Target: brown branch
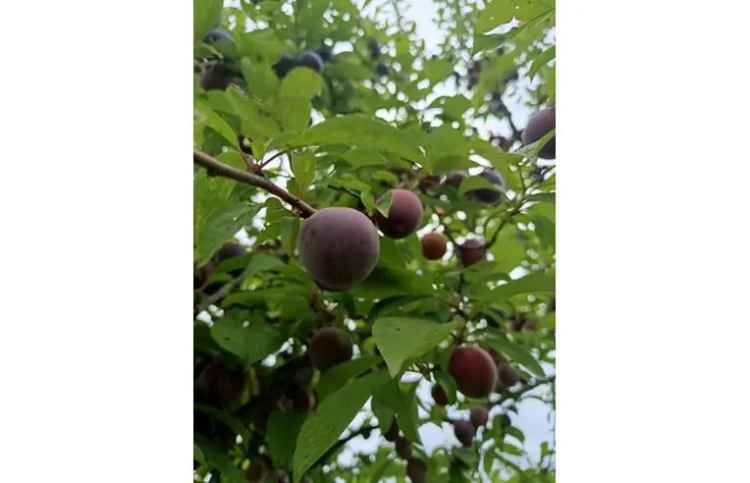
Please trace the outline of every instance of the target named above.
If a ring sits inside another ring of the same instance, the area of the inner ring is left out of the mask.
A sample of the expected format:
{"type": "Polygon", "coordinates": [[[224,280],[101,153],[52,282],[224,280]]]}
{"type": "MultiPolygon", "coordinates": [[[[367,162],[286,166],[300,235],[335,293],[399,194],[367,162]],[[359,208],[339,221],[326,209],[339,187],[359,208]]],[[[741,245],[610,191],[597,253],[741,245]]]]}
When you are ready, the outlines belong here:
{"type": "Polygon", "coordinates": [[[219,161],[207,154],[199,151],[194,151],[194,163],[205,168],[214,174],[252,185],[262,189],[276,196],[290,205],[298,212],[301,217],[306,218],[316,213],[316,210],[301,199],[291,194],[264,177],[242,171],[219,161]]]}

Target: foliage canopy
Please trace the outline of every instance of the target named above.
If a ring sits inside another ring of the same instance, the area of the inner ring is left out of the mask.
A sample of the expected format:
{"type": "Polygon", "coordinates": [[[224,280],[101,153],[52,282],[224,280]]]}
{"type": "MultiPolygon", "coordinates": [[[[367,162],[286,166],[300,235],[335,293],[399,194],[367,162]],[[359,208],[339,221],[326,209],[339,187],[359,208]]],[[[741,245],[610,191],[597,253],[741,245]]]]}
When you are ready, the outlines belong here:
{"type": "Polygon", "coordinates": [[[330,0],[256,1],[194,0],[194,148],[198,154],[194,174],[195,366],[195,475],[221,482],[260,481],[406,481],[407,461],[397,456],[394,444],[383,438],[396,420],[399,434],[410,443],[411,457],[425,463],[429,482],[513,481],[544,482],[554,481],[554,449],[543,443],[538,461],[528,460],[524,432],[512,423],[522,399],[533,397],[554,406],[555,256],[555,162],[537,156],[554,137],[554,129],[532,144],[522,145],[522,129],[511,116],[515,106],[526,105],[531,111],[555,106],[554,2],[550,0],[435,0],[438,26],[445,37],[430,49],[404,14],[411,1],[330,0]],[[301,226],[312,210],[341,206],[359,210],[373,220],[389,215],[395,187],[416,193],[424,209],[417,232],[398,240],[379,235],[378,263],[365,280],[344,291],[330,291],[318,286],[300,260],[298,243],[301,226]],[[473,399],[460,393],[450,368],[452,349],[459,345],[480,346],[492,354],[499,369],[497,390],[487,398],[473,399]],[[488,423],[476,432],[472,446],[439,447],[425,452],[419,429],[432,423],[452,432],[449,425],[479,405],[490,409],[488,423]],[[322,327],[338,327],[351,339],[353,358],[322,369],[311,364],[308,352],[313,334],[322,327]],[[420,239],[435,231],[447,239],[447,252],[437,261],[425,259],[420,239]],[[340,457],[355,437],[377,442],[374,451],[340,457]],[[199,157],[248,174],[237,177],[199,161],[199,157]],[[436,404],[429,392],[437,384],[444,390],[448,405],[436,404]],[[478,258],[460,248],[466,239],[478,240],[478,258]],[[286,194],[281,198],[267,189],[270,182],[286,194]]]}

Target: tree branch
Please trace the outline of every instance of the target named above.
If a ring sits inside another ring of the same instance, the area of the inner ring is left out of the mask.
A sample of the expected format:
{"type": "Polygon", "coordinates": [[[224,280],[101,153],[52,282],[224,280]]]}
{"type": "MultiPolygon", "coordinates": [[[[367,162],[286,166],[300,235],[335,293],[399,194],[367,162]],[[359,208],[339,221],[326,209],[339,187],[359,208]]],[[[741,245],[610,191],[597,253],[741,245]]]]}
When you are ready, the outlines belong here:
{"type": "Polygon", "coordinates": [[[316,213],[316,210],[301,199],[291,194],[264,177],[242,171],[219,161],[207,154],[199,151],[194,151],[194,163],[203,167],[215,174],[258,187],[276,196],[290,205],[299,213],[301,217],[306,218],[316,213]]]}

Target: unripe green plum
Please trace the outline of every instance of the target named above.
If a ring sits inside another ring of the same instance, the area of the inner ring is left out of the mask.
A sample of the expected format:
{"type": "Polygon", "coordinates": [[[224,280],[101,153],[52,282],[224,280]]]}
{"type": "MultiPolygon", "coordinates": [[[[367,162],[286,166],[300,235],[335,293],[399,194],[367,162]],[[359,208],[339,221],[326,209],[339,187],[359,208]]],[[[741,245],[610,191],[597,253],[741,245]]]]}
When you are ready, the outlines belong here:
{"type": "Polygon", "coordinates": [[[342,330],[334,327],[325,327],[316,331],[310,342],[309,353],[310,359],[313,365],[322,370],[326,369],[340,363],[345,362],[351,359],[353,353],[352,346],[352,342],[349,334],[342,330]]]}
{"type": "Polygon", "coordinates": [[[445,238],[442,234],[435,232],[426,235],[421,239],[422,252],[424,257],[429,260],[438,260],[442,258],[446,252],[447,248],[447,243],[445,238]]]}
{"type": "Polygon", "coordinates": [[[483,242],[477,239],[466,239],[458,248],[458,253],[461,263],[465,268],[485,260],[486,256],[486,250],[483,242]]]}
{"type": "MultiPolygon", "coordinates": [[[[541,110],[531,116],[522,134],[522,143],[525,145],[531,144],[540,139],[551,130],[555,128],[555,107],[541,110]]],[[[555,159],[555,137],[552,137],[539,151],[538,156],[543,159],[555,159]]]]}
{"type": "Polygon", "coordinates": [[[468,397],[479,398],[487,397],[494,390],[497,380],[497,368],[491,356],[484,350],[478,347],[472,346],[464,346],[455,348],[451,356],[449,367],[450,372],[456,381],[459,391],[468,397]]]}
{"type": "Polygon", "coordinates": [[[381,213],[376,213],[376,219],[379,227],[388,238],[399,239],[407,237],[417,229],[421,222],[423,211],[422,203],[416,194],[410,191],[403,189],[394,189],[392,192],[392,203],[388,213],[388,217],[384,217],[381,213]]]}
{"type": "Polygon", "coordinates": [[[483,426],[488,422],[488,409],[483,406],[478,406],[470,409],[470,420],[476,429],[483,426]]]}
{"type": "Polygon", "coordinates": [[[455,436],[464,447],[471,447],[473,444],[475,428],[471,422],[466,420],[459,420],[453,422],[455,436]]]}
{"type": "Polygon", "coordinates": [[[377,230],[371,221],[359,211],[349,208],[338,207],[321,209],[302,223],[298,244],[301,262],[307,269],[318,284],[327,289],[344,291],[367,278],[377,263],[379,252],[379,239],[377,230]]]}

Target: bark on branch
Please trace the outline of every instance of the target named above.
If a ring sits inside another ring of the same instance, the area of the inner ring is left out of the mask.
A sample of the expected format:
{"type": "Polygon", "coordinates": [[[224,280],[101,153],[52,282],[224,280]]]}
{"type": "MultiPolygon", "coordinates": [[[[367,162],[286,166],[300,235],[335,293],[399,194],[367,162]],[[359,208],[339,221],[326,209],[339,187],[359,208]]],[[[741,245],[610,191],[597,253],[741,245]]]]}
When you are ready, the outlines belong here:
{"type": "Polygon", "coordinates": [[[316,210],[301,199],[291,194],[264,177],[242,171],[219,161],[207,154],[199,151],[194,151],[194,163],[205,168],[214,174],[258,187],[276,196],[290,205],[296,210],[302,218],[306,218],[316,213],[316,210]]]}

